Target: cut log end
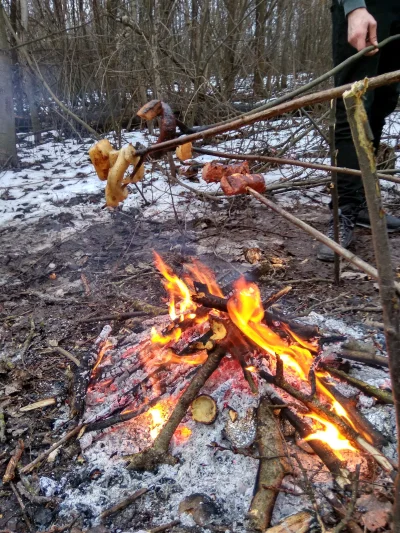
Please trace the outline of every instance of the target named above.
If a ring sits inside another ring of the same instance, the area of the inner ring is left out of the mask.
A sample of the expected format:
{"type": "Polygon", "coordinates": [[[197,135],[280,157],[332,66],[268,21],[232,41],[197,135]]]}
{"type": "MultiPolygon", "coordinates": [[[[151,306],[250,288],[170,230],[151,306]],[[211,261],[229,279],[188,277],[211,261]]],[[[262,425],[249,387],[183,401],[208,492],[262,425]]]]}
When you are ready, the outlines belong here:
{"type": "Polygon", "coordinates": [[[218,414],[218,410],[217,405],[215,401],[211,396],[204,394],[200,395],[192,402],[191,407],[192,418],[197,422],[208,425],[212,424],[216,419],[218,414]]]}

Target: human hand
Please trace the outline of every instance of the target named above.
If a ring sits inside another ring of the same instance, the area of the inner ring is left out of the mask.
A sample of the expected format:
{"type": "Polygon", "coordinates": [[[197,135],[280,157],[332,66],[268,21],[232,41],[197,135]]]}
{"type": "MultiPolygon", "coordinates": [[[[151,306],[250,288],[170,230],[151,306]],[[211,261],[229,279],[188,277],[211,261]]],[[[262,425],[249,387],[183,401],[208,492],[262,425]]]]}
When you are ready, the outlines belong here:
{"type": "MultiPolygon", "coordinates": [[[[377,36],[377,23],[373,16],[368,12],[366,8],[358,8],[353,11],[347,16],[348,22],[348,42],[359,51],[371,45],[378,45],[377,36]]],[[[375,54],[380,50],[376,49],[365,55],[373,55],[375,54]]]]}

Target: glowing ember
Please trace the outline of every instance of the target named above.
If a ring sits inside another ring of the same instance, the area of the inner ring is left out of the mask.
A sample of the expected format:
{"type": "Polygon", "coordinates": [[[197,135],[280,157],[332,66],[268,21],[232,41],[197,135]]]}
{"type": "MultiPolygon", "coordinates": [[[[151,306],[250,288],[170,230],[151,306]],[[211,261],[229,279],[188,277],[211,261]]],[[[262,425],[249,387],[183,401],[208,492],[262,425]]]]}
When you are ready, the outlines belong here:
{"type": "Polygon", "coordinates": [[[335,425],[322,418],[315,414],[311,413],[306,417],[314,419],[321,423],[326,428],[322,430],[318,430],[314,433],[304,438],[305,441],[314,440],[320,440],[328,444],[338,457],[341,461],[343,458],[339,451],[342,450],[346,450],[357,451],[346,438],[341,435],[335,425]]]}
{"type": "Polygon", "coordinates": [[[150,435],[153,440],[157,437],[168,418],[168,412],[167,405],[161,402],[156,405],[150,409],[149,408],[148,414],[151,420],[150,425],[150,435]]]}
{"type": "Polygon", "coordinates": [[[179,444],[181,444],[189,439],[192,433],[191,429],[185,426],[179,426],[175,432],[174,436],[176,440],[179,444]]]}
{"type": "Polygon", "coordinates": [[[162,345],[168,344],[169,342],[174,341],[174,342],[178,341],[181,336],[182,332],[180,328],[178,328],[174,329],[170,335],[163,336],[158,333],[155,327],[153,327],[151,331],[151,342],[154,343],[162,345]]]}

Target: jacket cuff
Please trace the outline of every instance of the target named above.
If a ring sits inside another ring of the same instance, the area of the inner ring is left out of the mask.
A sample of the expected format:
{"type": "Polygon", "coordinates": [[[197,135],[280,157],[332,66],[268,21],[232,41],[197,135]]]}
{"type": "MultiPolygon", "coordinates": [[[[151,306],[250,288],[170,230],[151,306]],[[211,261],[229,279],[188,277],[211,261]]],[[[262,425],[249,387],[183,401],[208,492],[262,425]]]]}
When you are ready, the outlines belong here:
{"type": "Polygon", "coordinates": [[[346,16],[353,11],[359,8],[366,8],[366,4],[364,0],[343,0],[343,4],[345,15],[346,16]]]}

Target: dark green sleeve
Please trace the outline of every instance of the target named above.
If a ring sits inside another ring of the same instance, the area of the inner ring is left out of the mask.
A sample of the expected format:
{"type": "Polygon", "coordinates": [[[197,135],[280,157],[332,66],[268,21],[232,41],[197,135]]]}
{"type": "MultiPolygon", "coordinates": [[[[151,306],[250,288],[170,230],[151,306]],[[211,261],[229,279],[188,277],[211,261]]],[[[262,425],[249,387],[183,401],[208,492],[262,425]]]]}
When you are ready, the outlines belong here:
{"type": "Polygon", "coordinates": [[[350,12],[351,12],[359,8],[366,8],[366,4],[364,0],[341,0],[341,4],[343,5],[346,17],[350,12]]]}

